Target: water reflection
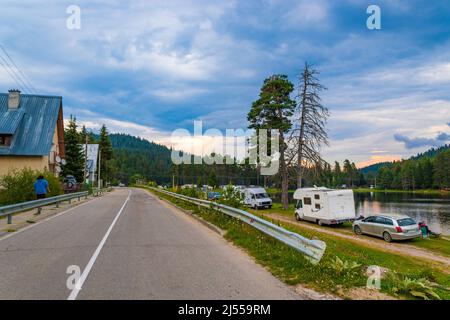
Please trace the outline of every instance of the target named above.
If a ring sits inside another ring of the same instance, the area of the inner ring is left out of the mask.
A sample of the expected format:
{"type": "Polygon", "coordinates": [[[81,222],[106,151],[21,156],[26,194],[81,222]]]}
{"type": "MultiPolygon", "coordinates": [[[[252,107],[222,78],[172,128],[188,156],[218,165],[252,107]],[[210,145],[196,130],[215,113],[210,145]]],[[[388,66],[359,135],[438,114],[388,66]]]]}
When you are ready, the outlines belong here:
{"type": "Polygon", "coordinates": [[[417,221],[425,221],[433,231],[447,235],[450,235],[450,197],[435,195],[418,195],[410,193],[355,193],[355,202],[357,211],[360,215],[367,216],[374,214],[388,213],[405,214],[412,217],[417,221]]]}

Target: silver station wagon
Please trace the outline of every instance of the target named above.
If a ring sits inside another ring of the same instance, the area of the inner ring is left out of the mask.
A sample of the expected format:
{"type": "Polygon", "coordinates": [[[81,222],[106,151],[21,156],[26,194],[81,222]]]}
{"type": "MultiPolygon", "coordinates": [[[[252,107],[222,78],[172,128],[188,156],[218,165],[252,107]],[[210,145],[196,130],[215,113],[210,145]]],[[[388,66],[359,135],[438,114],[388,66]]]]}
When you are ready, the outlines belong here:
{"type": "Polygon", "coordinates": [[[416,238],[422,236],[417,222],[409,216],[403,215],[389,215],[382,215],[370,216],[362,220],[358,220],[353,223],[353,230],[357,235],[366,234],[381,237],[387,242],[391,242],[393,240],[406,240],[416,238]]]}

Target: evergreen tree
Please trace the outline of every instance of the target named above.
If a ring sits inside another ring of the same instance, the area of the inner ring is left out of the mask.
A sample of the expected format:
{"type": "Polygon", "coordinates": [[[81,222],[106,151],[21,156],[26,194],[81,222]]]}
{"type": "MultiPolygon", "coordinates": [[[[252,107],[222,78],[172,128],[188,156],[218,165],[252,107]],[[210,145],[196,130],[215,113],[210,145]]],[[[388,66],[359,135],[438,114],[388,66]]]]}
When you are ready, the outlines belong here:
{"type": "Polygon", "coordinates": [[[79,142],[80,140],[79,134],[77,130],[76,118],[71,115],[68,125],[64,132],[65,148],[65,156],[66,164],[62,166],[62,176],[73,175],[78,182],[84,182],[84,168],[85,162],[84,155],[82,147],[79,142]]]}
{"type": "Polygon", "coordinates": [[[113,149],[110,141],[109,136],[107,129],[105,125],[103,125],[100,131],[99,144],[100,158],[101,156],[100,167],[100,178],[104,181],[111,181],[113,173],[114,164],[111,160],[113,159],[113,149]]]}
{"type": "Polygon", "coordinates": [[[214,170],[211,170],[208,178],[208,185],[214,188],[218,187],[217,186],[217,179],[216,174],[214,170]]]}
{"type": "Polygon", "coordinates": [[[250,112],[248,114],[249,128],[258,130],[263,129],[279,131],[279,174],[281,178],[281,182],[282,192],[281,201],[284,209],[287,210],[289,205],[288,198],[289,176],[286,156],[287,142],[284,135],[291,129],[292,124],[290,119],[294,113],[295,103],[291,98],[291,94],[294,90],[294,86],[288,79],[286,75],[273,75],[265,80],[260,92],[259,99],[253,102],[250,112]]]}
{"type": "Polygon", "coordinates": [[[436,186],[441,189],[449,189],[450,187],[450,150],[441,153],[436,156],[435,160],[435,164],[434,177],[436,186]]]}

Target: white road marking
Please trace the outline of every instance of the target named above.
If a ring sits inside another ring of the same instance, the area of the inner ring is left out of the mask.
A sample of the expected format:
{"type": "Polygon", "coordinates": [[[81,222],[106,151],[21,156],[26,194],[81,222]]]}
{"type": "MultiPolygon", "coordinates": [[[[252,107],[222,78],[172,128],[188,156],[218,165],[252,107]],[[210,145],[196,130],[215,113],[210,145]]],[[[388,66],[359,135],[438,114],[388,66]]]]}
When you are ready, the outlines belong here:
{"type": "Polygon", "coordinates": [[[129,189],[129,194],[110,226],[88,263],[81,276],[75,285],[75,287],[72,291],[67,300],[76,300],[77,296],[81,290],[83,285],[91,270],[106,241],[109,235],[128,202],[130,199],[132,191],[129,189]]]}

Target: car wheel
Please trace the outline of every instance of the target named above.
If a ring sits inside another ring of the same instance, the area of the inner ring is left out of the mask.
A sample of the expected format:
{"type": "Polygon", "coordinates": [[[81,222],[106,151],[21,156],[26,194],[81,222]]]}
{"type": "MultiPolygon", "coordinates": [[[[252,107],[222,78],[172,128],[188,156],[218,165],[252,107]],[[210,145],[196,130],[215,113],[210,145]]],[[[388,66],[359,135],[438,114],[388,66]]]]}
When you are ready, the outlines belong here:
{"type": "Polygon", "coordinates": [[[295,213],[295,218],[297,221],[301,221],[301,219],[298,213],[295,213]]]}
{"type": "Polygon", "coordinates": [[[317,220],[317,224],[320,226],[323,226],[323,222],[321,220],[317,220]]]}
{"type": "Polygon", "coordinates": [[[390,243],[392,241],[392,237],[391,236],[388,232],[384,232],[383,234],[383,238],[386,242],[390,243]]]}
{"type": "Polygon", "coordinates": [[[355,226],[354,229],[354,233],[358,235],[361,235],[362,233],[362,231],[359,226],[355,226]]]}

